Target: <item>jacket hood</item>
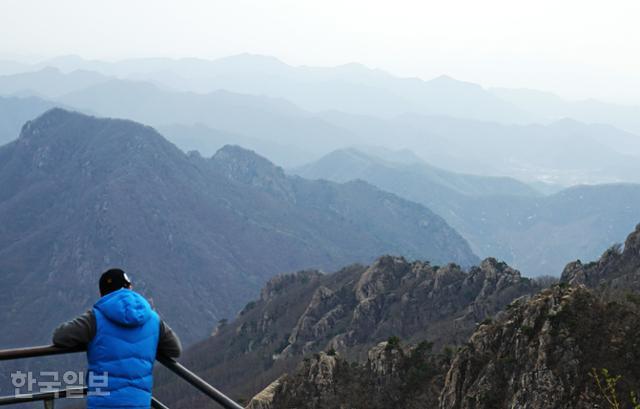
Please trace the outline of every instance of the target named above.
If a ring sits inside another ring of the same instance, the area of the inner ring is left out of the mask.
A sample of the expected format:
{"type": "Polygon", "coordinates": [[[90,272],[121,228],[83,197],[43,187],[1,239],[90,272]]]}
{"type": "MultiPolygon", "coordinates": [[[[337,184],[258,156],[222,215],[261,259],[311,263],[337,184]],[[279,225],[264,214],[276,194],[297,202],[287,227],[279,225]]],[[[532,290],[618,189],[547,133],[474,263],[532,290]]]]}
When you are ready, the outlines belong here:
{"type": "Polygon", "coordinates": [[[141,295],[129,289],[123,288],[102,297],[93,307],[98,310],[111,321],[122,326],[129,327],[135,327],[140,326],[150,319],[152,310],[148,301],[141,295]]]}

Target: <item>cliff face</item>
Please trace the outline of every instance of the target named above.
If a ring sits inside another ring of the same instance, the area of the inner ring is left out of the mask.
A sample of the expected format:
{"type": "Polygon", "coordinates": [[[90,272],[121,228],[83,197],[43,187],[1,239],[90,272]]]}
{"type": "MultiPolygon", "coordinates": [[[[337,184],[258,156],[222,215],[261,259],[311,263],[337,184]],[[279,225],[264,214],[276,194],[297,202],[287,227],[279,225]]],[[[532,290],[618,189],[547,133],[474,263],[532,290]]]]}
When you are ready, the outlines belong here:
{"type": "Polygon", "coordinates": [[[525,408],[590,408],[607,406],[591,372],[606,369],[613,375],[620,375],[618,395],[623,407],[627,407],[631,391],[638,388],[640,377],[640,345],[638,338],[640,327],[640,225],[628,236],[623,249],[616,245],[607,250],[598,261],[585,264],[579,261],[569,263],[563,271],[560,284],[547,289],[532,297],[514,302],[489,325],[482,325],[471,337],[467,345],[460,350],[448,372],[440,403],[440,409],[525,408]]]}
{"type": "Polygon", "coordinates": [[[634,302],[614,303],[605,301],[583,286],[558,285],[532,296],[516,300],[492,322],[483,323],[451,361],[447,354],[432,354],[428,343],[423,343],[414,348],[406,348],[386,341],[371,349],[365,362],[351,365],[342,358],[321,353],[304,360],[292,375],[284,375],[255,397],[249,404],[250,409],[411,408],[471,409],[521,408],[538,409],[585,409],[608,407],[602,392],[598,387],[592,371],[596,370],[601,382],[606,382],[601,370],[606,368],[612,376],[621,375],[614,392],[622,407],[631,407],[631,392],[635,390],[640,380],[640,351],[637,336],[640,330],[640,307],[634,302]]]}
{"type": "Polygon", "coordinates": [[[429,339],[439,346],[465,340],[476,323],[497,312],[515,298],[534,291],[535,285],[505,264],[492,259],[486,259],[479,265],[466,272],[456,265],[437,267],[424,262],[409,262],[399,257],[382,257],[356,277],[348,286],[336,287],[328,283],[316,289],[292,331],[282,355],[303,354],[323,349],[333,348],[344,353],[352,349],[358,349],[394,335],[410,339],[429,339]]]}
{"type": "MultiPolygon", "coordinates": [[[[254,409],[309,408],[315,409],[396,407],[401,408],[479,409],[517,408],[522,409],[578,409],[614,407],[632,407],[632,393],[640,393],[640,296],[636,290],[640,261],[640,226],[629,236],[622,251],[615,247],[607,251],[599,261],[587,264],[571,263],[566,268],[560,284],[516,298],[489,320],[483,321],[454,355],[415,354],[425,343],[413,350],[387,344],[375,346],[362,364],[346,365],[341,358],[330,357],[322,353],[304,361],[292,375],[283,376],[260,395],[265,406],[249,406],[254,409]],[[606,400],[614,394],[620,406],[613,406],[606,400]],[[607,382],[612,382],[613,390],[606,392],[607,382]]],[[[468,273],[463,273],[450,266],[439,268],[426,275],[424,265],[399,263],[383,258],[360,274],[354,286],[354,318],[362,311],[392,311],[395,317],[407,317],[411,310],[406,302],[399,311],[389,304],[380,309],[375,308],[382,294],[396,294],[401,301],[407,295],[398,289],[406,282],[424,290],[427,295],[419,300],[424,309],[419,312],[427,316],[448,311],[447,299],[457,306],[463,301],[453,288],[474,289],[474,300],[458,315],[451,313],[452,320],[460,323],[469,322],[466,314],[479,316],[500,306],[501,302],[514,295],[514,284],[520,281],[516,272],[490,258],[468,273]],[[416,274],[423,279],[418,283],[407,278],[416,274]]],[[[328,288],[315,291],[313,305],[328,313],[337,309],[331,301],[335,293],[328,288]]],[[[370,333],[374,333],[385,321],[369,321],[370,333]]],[[[357,334],[357,319],[350,324],[357,334]]],[[[327,322],[318,319],[304,322],[327,322]]],[[[429,335],[418,330],[414,334],[429,335]]],[[[307,314],[316,317],[323,314],[307,314]]]]}
{"type": "MultiPolygon", "coordinates": [[[[480,322],[496,313],[516,298],[538,291],[537,285],[508,266],[493,259],[487,259],[466,271],[456,265],[436,266],[424,261],[410,262],[401,257],[383,256],[369,266],[354,265],[329,275],[308,271],[279,276],[271,280],[262,292],[260,299],[248,304],[234,321],[217,329],[214,336],[199,344],[186,354],[185,363],[213,381],[221,388],[242,397],[252,396],[284,373],[292,373],[304,357],[323,351],[334,350],[345,359],[367,361],[369,349],[394,335],[411,344],[426,340],[434,343],[434,350],[439,351],[443,346],[464,342],[480,322]]],[[[168,395],[180,395],[184,392],[172,389],[168,395]]]]}
{"type": "Polygon", "coordinates": [[[393,341],[380,343],[370,350],[366,361],[362,363],[349,362],[342,357],[322,352],[304,360],[293,375],[284,375],[252,399],[247,409],[283,409],[288,408],[311,409],[334,408],[346,409],[353,408],[369,409],[398,408],[415,409],[436,406],[448,362],[445,356],[431,354],[431,344],[424,343],[412,348],[404,347],[393,341]]]}
{"type": "Polygon", "coordinates": [[[590,374],[592,368],[606,368],[613,374],[623,376],[618,395],[624,404],[629,403],[629,391],[640,382],[640,353],[637,336],[640,330],[640,316],[638,306],[632,303],[614,303],[605,301],[583,286],[572,287],[561,285],[543,291],[529,300],[521,300],[515,303],[494,323],[481,326],[456,356],[447,375],[441,398],[440,409],[539,408],[584,408],[605,407],[603,397],[590,374]]]}

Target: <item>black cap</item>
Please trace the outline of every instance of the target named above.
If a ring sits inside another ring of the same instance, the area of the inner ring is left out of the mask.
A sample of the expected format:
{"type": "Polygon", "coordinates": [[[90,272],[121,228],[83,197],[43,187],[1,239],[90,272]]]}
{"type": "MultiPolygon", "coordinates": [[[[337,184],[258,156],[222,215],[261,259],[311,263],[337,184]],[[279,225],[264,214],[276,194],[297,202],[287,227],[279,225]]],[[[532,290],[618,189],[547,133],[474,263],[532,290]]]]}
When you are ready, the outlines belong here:
{"type": "Polygon", "coordinates": [[[122,288],[131,288],[131,281],[123,270],[115,268],[114,269],[110,269],[103,273],[99,281],[100,294],[103,296],[122,288]]]}

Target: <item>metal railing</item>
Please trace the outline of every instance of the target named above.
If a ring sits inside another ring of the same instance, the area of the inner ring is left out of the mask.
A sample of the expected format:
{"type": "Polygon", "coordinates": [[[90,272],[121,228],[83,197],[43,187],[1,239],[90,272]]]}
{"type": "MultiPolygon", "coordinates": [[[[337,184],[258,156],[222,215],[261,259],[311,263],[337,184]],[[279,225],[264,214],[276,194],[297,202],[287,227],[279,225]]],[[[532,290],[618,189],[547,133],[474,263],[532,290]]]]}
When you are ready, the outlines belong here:
{"type": "MultiPolygon", "coordinates": [[[[212,386],[172,358],[161,356],[155,358],[164,366],[226,409],[244,409],[243,407],[212,386]]],[[[86,395],[87,391],[86,387],[82,388],[70,388],[31,394],[13,395],[0,397],[0,405],[5,405],[37,401],[43,401],[46,409],[53,408],[53,400],[60,398],[65,398],[69,396],[86,395]]],[[[84,352],[85,348],[62,348],[51,345],[26,348],[0,350],[0,361],[73,353],[84,352]]],[[[166,406],[155,398],[152,398],[151,407],[158,409],[170,409],[166,406]]]]}

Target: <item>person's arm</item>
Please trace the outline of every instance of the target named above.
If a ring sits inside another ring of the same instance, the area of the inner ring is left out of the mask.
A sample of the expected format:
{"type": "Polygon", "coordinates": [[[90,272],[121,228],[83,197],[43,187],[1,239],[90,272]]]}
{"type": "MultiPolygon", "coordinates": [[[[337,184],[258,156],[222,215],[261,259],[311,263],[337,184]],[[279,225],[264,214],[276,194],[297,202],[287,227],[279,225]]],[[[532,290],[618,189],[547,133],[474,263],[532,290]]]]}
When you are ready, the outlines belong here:
{"type": "Polygon", "coordinates": [[[178,337],[172,329],[163,321],[161,321],[160,328],[160,333],[157,352],[157,355],[161,355],[172,358],[178,358],[182,352],[182,348],[181,343],[178,337]]]}
{"type": "Polygon", "coordinates": [[[88,345],[94,337],[96,332],[96,322],[94,314],[92,310],[88,310],[87,312],[72,320],[62,324],[55,329],[53,333],[52,340],[53,344],[60,347],[70,348],[88,345]]]}

